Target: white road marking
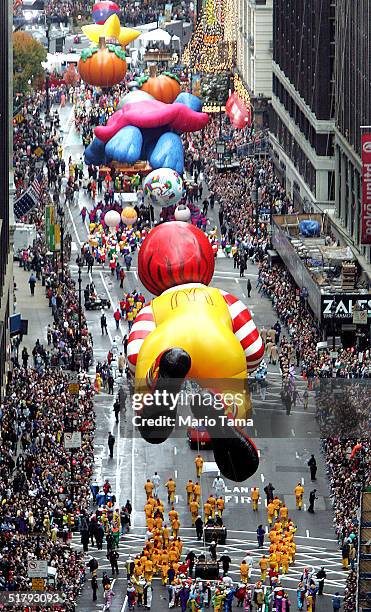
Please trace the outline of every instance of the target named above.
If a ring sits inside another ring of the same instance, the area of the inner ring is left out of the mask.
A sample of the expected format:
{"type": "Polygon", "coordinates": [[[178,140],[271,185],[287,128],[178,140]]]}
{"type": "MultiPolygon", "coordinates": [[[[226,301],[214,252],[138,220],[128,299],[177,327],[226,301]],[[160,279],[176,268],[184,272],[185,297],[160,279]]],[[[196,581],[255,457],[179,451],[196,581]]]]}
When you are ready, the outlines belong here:
{"type": "Polygon", "coordinates": [[[70,133],[74,127],[74,121],[71,121],[74,114],[74,106],[72,106],[72,107],[67,120],[66,123],[67,127],[70,124],[68,131],[65,134],[62,145],[63,149],[67,148],[67,140],[69,139],[70,133]]]}
{"type": "MultiPolygon", "coordinates": [[[[76,238],[76,243],[80,245],[84,242],[80,240],[76,224],[73,218],[71,210],[69,206],[67,206],[70,218],[74,231],[76,238]]],[[[80,249],[79,250],[80,252],[80,249]]]]}
{"type": "Polygon", "coordinates": [[[176,454],[177,456],[177,448],[175,445],[173,451],[175,456],[176,454]]]}
{"type": "MultiPolygon", "coordinates": [[[[105,280],[104,279],[102,271],[100,271],[100,276],[102,283],[109,298],[113,311],[115,311],[115,306],[108,288],[105,280]]],[[[125,333],[122,328],[121,321],[119,324],[119,330],[121,333],[122,337],[124,337],[125,333]]],[[[111,344],[113,341],[113,339],[111,334],[109,330],[108,329],[108,334],[110,338],[111,344]]]]}
{"type": "Polygon", "coordinates": [[[295,437],[296,436],[295,431],[292,427],[291,432],[292,436],[295,437]]]}
{"type": "Polygon", "coordinates": [[[120,478],[121,474],[120,459],[120,447],[121,443],[120,434],[120,421],[118,424],[116,436],[117,436],[116,447],[116,469],[115,478],[116,486],[115,484],[116,494],[116,498],[119,503],[120,499],[121,489],[120,478]]]}
{"type": "Polygon", "coordinates": [[[263,472],[261,475],[261,480],[263,484],[265,480],[265,478],[263,472]]]}

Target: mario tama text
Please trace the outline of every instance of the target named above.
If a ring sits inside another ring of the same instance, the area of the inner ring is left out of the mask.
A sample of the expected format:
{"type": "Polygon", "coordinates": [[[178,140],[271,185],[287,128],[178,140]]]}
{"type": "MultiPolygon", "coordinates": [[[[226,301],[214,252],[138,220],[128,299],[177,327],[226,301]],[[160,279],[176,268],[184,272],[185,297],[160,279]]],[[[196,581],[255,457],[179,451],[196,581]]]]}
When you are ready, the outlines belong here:
{"type": "Polygon", "coordinates": [[[180,427],[204,428],[235,427],[243,428],[248,427],[253,427],[253,419],[247,418],[232,417],[224,414],[218,414],[213,417],[206,416],[197,418],[190,415],[171,415],[145,416],[138,413],[132,415],[132,422],[135,427],[157,428],[180,427]]]}

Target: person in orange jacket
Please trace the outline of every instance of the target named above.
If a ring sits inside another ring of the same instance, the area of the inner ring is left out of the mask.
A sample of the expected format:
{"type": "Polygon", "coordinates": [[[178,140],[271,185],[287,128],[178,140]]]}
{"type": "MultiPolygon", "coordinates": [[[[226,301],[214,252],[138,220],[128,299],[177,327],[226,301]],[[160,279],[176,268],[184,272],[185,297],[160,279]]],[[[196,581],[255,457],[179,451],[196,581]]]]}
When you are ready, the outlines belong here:
{"type": "Polygon", "coordinates": [[[258,509],[258,505],[260,497],[260,493],[259,488],[255,487],[254,486],[251,490],[251,494],[252,506],[253,511],[257,511],[258,509]]]}
{"type": "Polygon", "coordinates": [[[169,504],[174,502],[175,495],[176,485],[175,481],[170,477],[166,483],[165,484],[166,489],[167,487],[168,493],[168,502],[169,504]]]}
{"type": "Polygon", "coordinates": [[[302,508],[303,500],[304,488],[300,482],[299,482],[295,488],[294,491],[295,496],[296,500],[296,508],[299,510],[303,509],[302,508]]]}
{"type": "Polygon", "coordinates": [[[194,483],[193,482],[191,479],[189,479],[186,485],[187,501],[188,506],[190,506],[191,500],[192,500],[194,483]]]}
{"type": "Polygon", "coordinates": [[[195,459],[194,461],[196,468],[196,472],[197,478],[200,478],[202,473],[203,465],[204,462],[202,457],[198,454],[195,459]]]}

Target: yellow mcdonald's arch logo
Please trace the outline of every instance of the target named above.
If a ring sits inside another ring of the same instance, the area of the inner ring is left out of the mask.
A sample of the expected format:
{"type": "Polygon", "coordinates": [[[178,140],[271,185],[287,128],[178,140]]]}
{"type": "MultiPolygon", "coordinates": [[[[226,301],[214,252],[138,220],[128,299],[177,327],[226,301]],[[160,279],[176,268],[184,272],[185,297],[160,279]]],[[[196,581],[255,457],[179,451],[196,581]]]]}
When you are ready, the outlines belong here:
{"type": "Polygon", "coordinates": [[[198,287],[190,287],[192,288],[178,290],[173,292],[171,298],[171,305],[172,311],[178,307],[183,303],[192,303],[203,301],[212,306],[214,302],[210,294],[206,288],[198,287]]]}

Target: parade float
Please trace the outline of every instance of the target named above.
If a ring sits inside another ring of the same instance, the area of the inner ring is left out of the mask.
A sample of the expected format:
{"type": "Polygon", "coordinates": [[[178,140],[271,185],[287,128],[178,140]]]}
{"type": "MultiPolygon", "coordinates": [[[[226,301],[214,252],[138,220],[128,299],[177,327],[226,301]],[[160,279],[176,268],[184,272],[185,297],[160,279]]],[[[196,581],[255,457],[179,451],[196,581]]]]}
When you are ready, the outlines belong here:
{"type": "Polygon", "coordinates": [[[119,83],[124,79],[127,69],[125,46],[139,36],[140,32],[133,29],[121,27],[118,15],[120,8],[113,2],[99,2],[93,8],[93,18],[96,23],[83,26],[82,30],[89,40],[94,44],[83,50],[78,65],[78,71],[83,81],[90,85],[108,88],[119,83]]]}
{"type": "MultiPolygon", "coordinates": [[[[128,350],[129,367],[135,376],[135,391],[142,396],[154,395],[156,390],[179,393],[185,380],[195,381],[201,390],[221,399],[219,419],[214,406],[206,406],[203,399],[192,407],[193,417],[203,419],[212,441],[215,460],[222,474],[235,481],[244,481],[256,472],[259,462],[257,449],[244,430],[250,414],[250,399],[246,384],[248,373],[258,367],[264,352],[262,340],[246,306],[231,294],[209,286],[214,272],[215,245],[203,231],[188,222],[191,211],[180,202],[183,191],[184,152],[181,135],[189,132],[202,130],[208,122],[208,115],[202,112],[202,101],[191,93],[181,91],[178,79],[167,73],[157,75],[153,67],[149,74],[134,80],[106,124],[94,128],[95,137],[85,152],[85,163],[101,166],[134,165],[141,159],[148,169],[143,179],[144,201],[163,210],[169,209],[176,220],[158,225],[143,237],[138,258],[138,274],[143,285],[155,296],[136,318],[129,337],[128,350]],[[221,416],[230,421],[222,422],[221,416]]],[[[161,443],[171,435],[174,425],[169,423],[169,408],[160,401],[154,406],[141,405],[141,423],[138,428],[143,438],[152,443],[161,443]],[[154,428],[145,424],[146,417],[163,419],[162,424],[154,428]]],[[[95,239],[107,226],[109,247],[120,253],[122,242],[121,222],[129,228],[128,235],[136,219],[136,212],[124,209],[121,215],[115,210],[106,211],[99,227],[94,229],[95,239]]],[[[118,23],[117,13],[113,13],[102,24],[100,17],[96,24],[84,28],[92,41],[111,45],[113,40],[122,45],[124,33],[118,23]]],[[[113,57],[117,52],[108,48],[112,58],[106,53],[106,61],[117,62],[113,57]]]]}
{"type": "MultiPolygon", "coordinates": [[[[110,167],[139,172],[144,177],[143,188],[146,203],[160,208],[173,207],[173,213],[183,194],[184,149],[182,139],[182,134],[203,129],[208,121],[208,115],[202,112],[202,100],[190,93],[181,91],[180,81],[176,75],[166,72],[159,74],[155,65],[150,65],[149,74],[144,74],[128,84],[128,91],[119,102],[115,111],[109,118],[106,124],[96,127],[94,131],[95,137],[86,149],[84,155],[86,164],[105,168],[110,167]],[[137,167],[140,162],[144,164],[142,168],[137,167]]],[[[95,44],[82,52],[78,67],[81,78],[88,84],[108,89],[123,80],[127,71],[125,46],[139,35],[138,31],[122,27],[119,18],[119,8],[114,2],[98,2],[93,8],[94,23],[82,27],[84,34],[95,44]]],[[[177,211],[177,217],[185,219],[189,213],[177,211]]]]}
{"type": "Polygon", "coordinates": [[[185,92],[180,93],[173,103],[169,104],[155,100],[150,94],[139,90],[130,92],[127,102],[109,118],[106,125],[95,128],[95,137],[85,152],[85,162],[98,165],[116,162],[133,164],[140,159],[148,161],[152,169],[169,168],[181,174],[184,168],[184,153],[182,141],[180,135],[184,133],[201,130],[208,123],[208,115],[201,112],[202,104],[198,98],[185,92]],[[144,92],[148,99],[143,99],[144,92]]]}
{"type": "Polygon", "coordinates": [[[247,423],[250,413],[250,400],[246,385],[248,374],[258,366],[264,354],[263,342],[246,306],[233,295],[209,286],[214,272],[214,258],[210,242],[204,232],[187,223],[175,221],[159,225],[150,232],[143,242],[138,257],[138,272],[141,283],[156,297],[142,309],[131,330],[128,346],[129,367],[135,376],[135,391],[142,398],[160,391],[155,402],[143,405],[138,426],[142,437],[152,443],[159,444],[170,436],[176,423],[176,407],[171,409],[161,402],[161,392],[178,394],[186,378],[195,382],[199,387],[219,400],[219,412],[214,403],[190,405],[195,419],[202,419],[211,438],[215,460],[222,474],[231,480],[242,481],[253,475],[259,466],[258,450],[245,433],[243,424],[247,423]],[[147,423],[149,416],[156,420],[156,428],[147,423]]]}

